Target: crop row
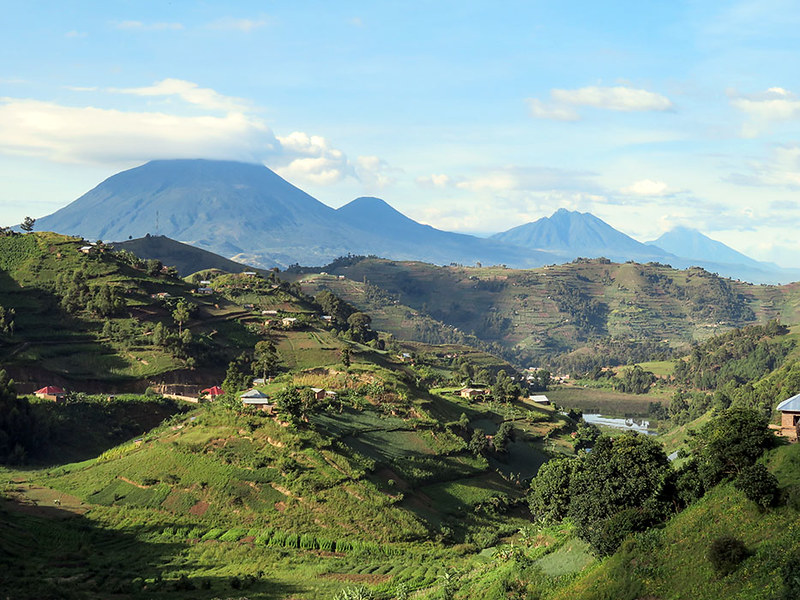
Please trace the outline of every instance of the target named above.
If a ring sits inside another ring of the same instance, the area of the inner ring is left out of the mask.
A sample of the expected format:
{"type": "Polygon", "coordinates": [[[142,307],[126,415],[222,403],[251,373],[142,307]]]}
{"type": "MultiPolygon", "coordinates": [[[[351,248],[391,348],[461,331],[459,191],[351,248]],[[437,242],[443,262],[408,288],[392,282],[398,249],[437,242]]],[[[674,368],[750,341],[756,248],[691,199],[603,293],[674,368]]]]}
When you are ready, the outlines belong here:
{"type": "Polygon", "coordinates": [[[245,538],[250,538],[255,545],[265,547],[310,550],[317,550],[327,552],[366,554],[379,554],[391,556],[399,554],[398,550],[392,547],[371,542],[364,542],[357,540],[334,540],[327,538],[316,537],[312,534],[289,533],[271,528],[264,529],[224,528],[213,528],[209,530],[184,528],[166,527],[160,535],[167,538],[198,539],[202,541],[216,540],[222,542],[237,542],[245,538]]]}

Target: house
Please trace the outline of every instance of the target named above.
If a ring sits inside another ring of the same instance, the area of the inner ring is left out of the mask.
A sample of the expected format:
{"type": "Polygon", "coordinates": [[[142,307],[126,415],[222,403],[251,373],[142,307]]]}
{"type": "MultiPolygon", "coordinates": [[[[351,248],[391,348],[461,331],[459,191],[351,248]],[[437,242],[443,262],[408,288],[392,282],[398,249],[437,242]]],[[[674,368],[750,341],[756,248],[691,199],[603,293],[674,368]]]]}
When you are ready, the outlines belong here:
{"type": "Polygon", "coordinates": [[[330,400],[335,400],[338,398],[338,394],[336,392],[332,391],[325,391],[325,397],[330,400]]]}
{"type": "Polygon", "coordinates": [[[340,280],[344,280],[345,278],[345,276],[343,275],[338,275],[338,279],[340,280]]]}
{"type": "Polygon", "coordinates": [[[36,397],[57,402],[65,401],[66,393],[62,388],[55,386],[47,386],[33,392],[36,397]]]}
{"type": "Polygon", "coordinates": [[[253,383],[254,387],[256,385],[265,385],[267,382],[268,381],[264,378],[255,378],[252,383],[253,383]]]}
{"type": "Polygon", "coordinates": [[[485,397],[487,394],[487,390],[478,388],[464,388],[459,391],[459,395],[463,398],[470,399],[477,399],[485,397]]]}
{"type": "Polygon", "coordinates": [[[200,394],[201,396],[208,395],[210,400],[212,401],[216,399],[220,396],[224,394],[224,390],[218,386],[214,386],[209,388],[203,389],[200,394]]]}
{"type": "Polygon", "coordinates": [[[800,394],[797,394],[778,404],[777,410],[781,412],[781,425],[780,434],[794,440],[798,440],[798,429],[800,425],[800,394]]]}
{"type": "Polygon", "coordinates": [[[83,246],[78,250],[82,253],[87,254],[87,255],[92,253],[95,249],[95,247],[94,246],[86,245],[88,246],[83,246]]]}
{"type": "Polygon", "coordinates": [[[200,287],[195,291],[199,294],[209,295],[213,293],[213,289],[210,287],[200,287]]]}
{"type": "Polygon", "coordinates": [[[273,315],[273,316],[278,314],[278,311],[276,310],[262,310],[261,313],[263,315],[273,315]]]}
{"type": "Polygon", "coordinates": [[[311,390],[314,394],[315,399],[318,400],[322,400],[326,398],[327,393],[324,389],[320,388],[313,388],[312,386],[311,390]]]}
{"type": "Polygon", "coordinates": [[[248,277],[255,277],[257,276],[257,272],[250,271],[246,271],[241,274],[248,277]]]}
{"type": "Polygon", "coordinates": [[[211,286],[211,283],[213,283],[209,280],[201,280],[199,283],[199,285],[204,286],[211,286]]]}
{"type": "Polygon", "coordinates": [[[332,316],[330,315],[322,315],[321,319],[324,321],[329,322],[333,321],[332,320],[332,316]]]}
{"type": "Polygon", "coordinates": [[[167,292],[158,292],[160,293],[151,294],[150,297],[156,299],[166,299],[171,297],[171,295],[167,292]]]}
{"type": "Polygon", "coordinates": [[[551,404],[550,400],[548,399],[546,395],[530,395],[528,399],[538,404],[547,405],[551,404]]]}
{"type": "Polygon", "coordinates": [[[239,397],[243,405],[254,407],[270,414],[273,412],[275,406],[271,399],[264,393],[256,389],[252,389],[240,394],[239,397]]]}
{"type": "Polygon", "coordinates": [[[285,326],[290,326],[294,325],[297,320],[297,318],[291,317],[287,317],[282,319],[282,324],[285,326]]]}

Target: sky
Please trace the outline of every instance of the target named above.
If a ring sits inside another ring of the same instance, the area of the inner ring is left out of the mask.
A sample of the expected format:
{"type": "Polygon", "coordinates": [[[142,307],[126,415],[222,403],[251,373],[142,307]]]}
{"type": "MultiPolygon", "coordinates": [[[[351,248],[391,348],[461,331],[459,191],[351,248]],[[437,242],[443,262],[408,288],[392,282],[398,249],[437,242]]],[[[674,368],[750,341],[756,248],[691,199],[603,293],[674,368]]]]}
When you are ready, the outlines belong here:
{"type": "Polygon", "coordinates": [[[118,171],[163,158],[211,158],[263,163],[327,205],[338,207],[361,195],[379,196],[411,218],[443,229],[482,234],[497,232],[549,215],[559,208],[591,213],[642,242],[680,225],[692,227],[757,259],[800,268],[800,202],[800,5],[789,1],[726,2],[698,1],[611,2],[581,1],[472,2],[468,1],[212,2],[121,0],[113,2],[4,2],[0,31],[0,225],[53,213],[118,171]]]}

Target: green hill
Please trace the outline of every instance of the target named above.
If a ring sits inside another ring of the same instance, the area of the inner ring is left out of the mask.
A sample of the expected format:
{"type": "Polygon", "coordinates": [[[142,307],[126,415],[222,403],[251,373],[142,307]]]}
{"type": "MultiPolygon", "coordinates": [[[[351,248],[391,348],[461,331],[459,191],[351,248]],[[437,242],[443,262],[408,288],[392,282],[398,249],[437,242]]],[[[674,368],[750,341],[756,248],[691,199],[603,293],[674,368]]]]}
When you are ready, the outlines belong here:
{"type": "MultiPolygon", "coordinates": [[[[800,297],[798,283],[785,286],[754,285],[717,276],[698,268],[677,270],[661,264],[613,263],[600,259],[588,260],[580,259],[572,263],[517,271],[500,267],[443,267],[417,262],[395,262],[374,258],[353,258],[334,262],[323,270],[332,275],[346,275],[346,279],[305,274],[297,276],[309,290],[330,289],[358,307],[369,307],[380,292],[393,302],[481,340],[505,349],[505,356],[519,365],[549,363],[568,369],[587,370],[598,363],[623,364],[643,360],[735,327],[777,319],[790,324],[799,322],[800,297]]],[[[384,327],[399,337],[417,325],[403,320],[401,316],[387,316],[384,327]]]]}

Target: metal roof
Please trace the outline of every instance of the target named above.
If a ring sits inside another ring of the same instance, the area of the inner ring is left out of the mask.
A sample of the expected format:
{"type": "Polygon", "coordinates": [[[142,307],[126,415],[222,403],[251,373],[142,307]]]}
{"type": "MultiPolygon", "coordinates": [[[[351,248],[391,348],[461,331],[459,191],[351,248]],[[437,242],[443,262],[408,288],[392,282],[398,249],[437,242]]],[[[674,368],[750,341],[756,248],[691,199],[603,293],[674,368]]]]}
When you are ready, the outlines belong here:
{"type": "Polygon", "coordinates": [[[800,412],[800,394],[797,394],[780,403],[777,407],[777,410],[782,411],[795,411],[800,412]]]}
{"type": "Polygon", "coordinates": [[[252,389],[247,391],[240,395],[240,398],[244,399],[247,398],[253,399],[254,398],[267,398],[267,395],[256,389],[252,389]]]}

